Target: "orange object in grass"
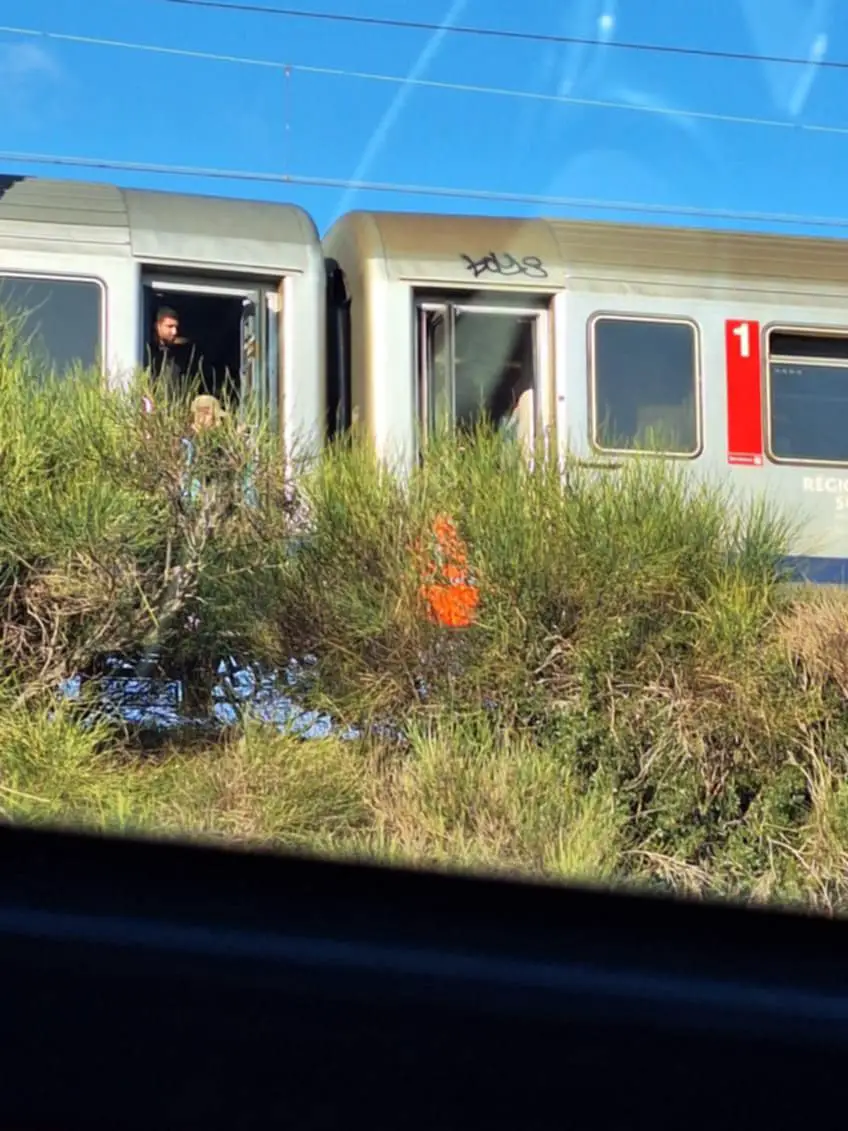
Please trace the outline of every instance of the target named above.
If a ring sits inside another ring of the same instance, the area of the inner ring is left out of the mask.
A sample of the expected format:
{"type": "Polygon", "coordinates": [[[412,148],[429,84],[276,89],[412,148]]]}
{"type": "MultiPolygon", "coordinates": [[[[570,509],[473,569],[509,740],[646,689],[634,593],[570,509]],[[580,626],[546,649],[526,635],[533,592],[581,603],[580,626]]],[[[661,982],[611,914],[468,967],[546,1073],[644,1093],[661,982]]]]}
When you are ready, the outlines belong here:
{"type": "Polygon", "coordinates": [[[466,627],[472,625],[479,602],[479,593],[475,585],[470,584],[467,569],[467,551],[452,519],[446,516],[439,516],[433,523],[432,531],[436,545],[436,552],[424,566],[424,580],[418,592],[427,606],[428,618],[434,623],[451,628],[466,627]]]}

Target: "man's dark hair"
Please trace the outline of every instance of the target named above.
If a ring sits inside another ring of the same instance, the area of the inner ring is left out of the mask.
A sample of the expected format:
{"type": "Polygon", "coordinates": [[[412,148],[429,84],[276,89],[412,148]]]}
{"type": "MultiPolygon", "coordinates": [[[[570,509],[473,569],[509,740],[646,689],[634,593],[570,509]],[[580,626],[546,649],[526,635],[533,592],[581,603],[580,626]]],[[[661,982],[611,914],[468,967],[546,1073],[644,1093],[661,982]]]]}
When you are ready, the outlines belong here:
{"type": "Polygon", "coordinates": [[[178,316],[175,310],[172,307],[162,306],[157,311],[155,320],[157,324],[167,318],[178,320],[178,316]]]}

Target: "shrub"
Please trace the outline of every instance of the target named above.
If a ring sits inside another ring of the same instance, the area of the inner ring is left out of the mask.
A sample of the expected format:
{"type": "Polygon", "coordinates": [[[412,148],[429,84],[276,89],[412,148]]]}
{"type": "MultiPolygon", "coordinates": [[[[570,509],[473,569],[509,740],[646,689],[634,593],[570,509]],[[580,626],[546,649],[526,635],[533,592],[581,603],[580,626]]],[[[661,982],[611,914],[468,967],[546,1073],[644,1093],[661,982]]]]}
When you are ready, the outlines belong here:
{"type": "Polygon", "coordinates": [[[106,391],[94,376],[44,377],[0,334],[0,462],[5,490],[0,495],[0,811],[7,820],[35,819],[215,836],[347,853],[663,886],[692,893],[804,902],[831,911],[848,901],[846,749],[845,601],[785,587],[778,568],[790,530],[769,507],[740,503],[684,468],[636,458],[612,473],[536,458],[483,424],[471,436],[436,435],[420,465],[405,474],[379,461],[359,436],[335,443],[316,464],[294,466],[310,521],[305,530],[276,440],[254,418],[246,429],[232,418],[195,444],[190,469],[186,460],[187,397],[159,401],[152,416],[140,411],[143,375],[125,391],[106,391]],[[100,695],[114,659],[128,672],[182,680],[188,714],[208,720],[222,659],[260,673],[297,672],[288,693],[334,719],[336,731],[314,742],[275,732],[238,711],[228,730],[157,738],[165,753],[153,759],[100,695]],[[432,586],[452,580],[474,588],[470,625],[458,629],[437,622],[432,586]],[[86,679],[82,706],[57,700],[59,683],[81,673],[86,679]],[[436,569],[432,554],[448,535],[457,543],[436,569]]]}
{"type": "Polygon", "coordinates": [[[48,691],[76,673],[99,674],[107,657],[122,656],[136,670],[184,678],[197,699],[207,700],[220,661],[228,656],[257,663],[280,661],[280,640],[267,632],[267,614],[289,568],[290,507],[285,502],[284,468],[275,439],[257,425],[248,431],[229,421],[218,429],[214,442],[196,441],[192,467],[186,468],[188,397],[158,402],[154,415],[145,415],[140,408],[145,385],[139,376],[126,391],[105,391],[97,376],[81,373],[33,381],[24,358],[8,356],[0,366],[0,445],[4,482],[0,503],[0,590],[4,611],[0,675],[26,683],[28,695],[48,691]],[[219,490],[191,494],[191,484],[217,474],[219,490]],[[249,499],[240,489],[249,478],[249,499]]]}

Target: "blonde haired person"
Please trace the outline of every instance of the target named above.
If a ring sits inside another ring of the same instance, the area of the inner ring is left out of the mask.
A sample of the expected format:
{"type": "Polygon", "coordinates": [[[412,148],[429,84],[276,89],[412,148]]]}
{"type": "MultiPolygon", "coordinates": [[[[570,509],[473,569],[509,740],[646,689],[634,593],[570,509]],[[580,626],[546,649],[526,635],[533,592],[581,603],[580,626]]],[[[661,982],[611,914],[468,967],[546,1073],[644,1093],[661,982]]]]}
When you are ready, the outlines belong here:
{"type": "MultiPolygon", "coordinates": [[[[186,450],[186,474],[184,480],[184,495],[193,502],[198,501],[205,487],[213,486],[227,490],[232,504],[239,492],[237,467],[240,462],[237,453],[228,448],[225,440],[212,442],[218,449],[213,456],[211,474],[205,483],[192,473],[197,443],[204,443],[204,438],[229,419],[229,414],[215,396],[204,394],[194,398],[190,406],[191,420],[191,437],[184,438],[182,442],[186,450]]],[[[251,452],[243,472],[240,488],[242,499],[250,505],[256,505],[258,500],[254,481],[256,452],[251,452]]],[[[244,435],[246,429],[240,424],[236,430],[238,435],[244,435]]]]}
{"type": "MultiPolygon", "coordinates": [[[[205,437],[223,422],[227,415],[216,397],[209,395],[201,395],[194,398],[190,406],[189,435],[183,438],[182,443],[186,453],[183,485],[184,495],[194,503],[199,500],[204,488],[212,484],[199,479],[193,472],[196,460],[198,442],[205,445],[205,437]]],[[[224,466],[227,462],[227,454],[222,445],[219,457],[212,462],[224,466]]]]}
{"type": "Polygon", "coordinates": [[[205,394],[195,397],[191,404],[192,428],[195,433],[209,429],[221,423],[228,417],[220,402],[215,396],[205,394]]]}
{"type": "MultiPolygon", "coordinates": [[[[290,519],[292,535],[289,549],[294,551],[305,542],[312,525],[311,509],[306,499],[297,488],[293,474],[289,471],[284,489],[283,505],[290,519]]],[[[195,438],[212,430],[228,419],[229,415],[216,397],[209,395],[199,395],[193,400],[191,406],[191,429],[195,438]]],[[[242,499],[250,506],[258,505],[258,500],[255,479],[258,456],[254,448],[250,453],[241,484],[242,499]]],[[[192,439],[183,439],[187,451],[186,466],[185,493],[192,502],[199,499],[204,485],[197,477],[192,475],[192,466],[194,462],[195,445],[192,439]]],[[[222,450],[222,471],[227,472],[233,469],[226,466],[230,461],[222,450]]],[[[241,424],[236,431],[243,435],[246,428],[241,424]]]]}

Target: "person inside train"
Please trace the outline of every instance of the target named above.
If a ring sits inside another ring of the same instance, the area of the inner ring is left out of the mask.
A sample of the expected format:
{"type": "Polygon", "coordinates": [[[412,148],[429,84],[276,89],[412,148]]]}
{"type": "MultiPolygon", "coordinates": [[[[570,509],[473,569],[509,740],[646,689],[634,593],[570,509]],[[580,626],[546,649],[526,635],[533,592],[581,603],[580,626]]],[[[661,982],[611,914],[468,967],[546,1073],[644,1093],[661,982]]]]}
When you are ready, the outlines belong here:
{"type": "Polygon", "coordinates": [[[178,379],[180,375],[178,360],[175,349],[178,340],[179,320],[176,311],[168,307],[161,307],[156,314],[151,341],[149,347],[149,360],[151,373],[155,379],[170,378],[178,379]]]}
{"type": "Polygon", "coordinates": [[[153,378],[158,382],[166,382],[174,392],[181,391],[185,386],[200,370],[200,365],[195,356],[195,351],[189,340],[179,334],[179,318],[177,312],[171,307],[163,306],[157,310],[153,332],[153,338],[150,349],[150,367],[153,378]]]}

